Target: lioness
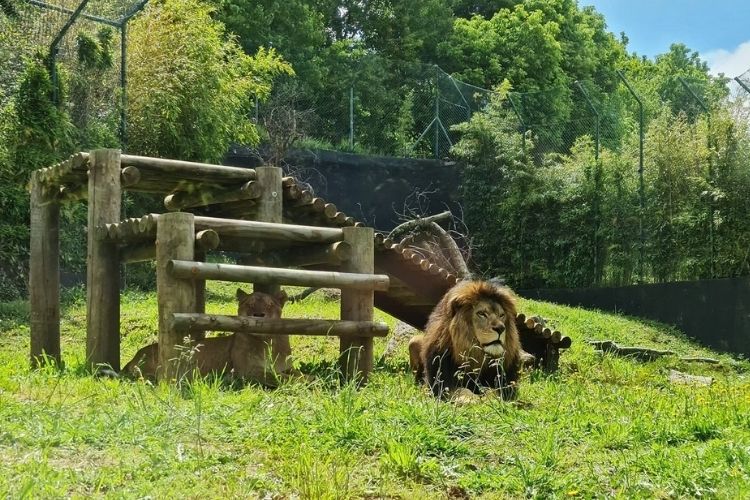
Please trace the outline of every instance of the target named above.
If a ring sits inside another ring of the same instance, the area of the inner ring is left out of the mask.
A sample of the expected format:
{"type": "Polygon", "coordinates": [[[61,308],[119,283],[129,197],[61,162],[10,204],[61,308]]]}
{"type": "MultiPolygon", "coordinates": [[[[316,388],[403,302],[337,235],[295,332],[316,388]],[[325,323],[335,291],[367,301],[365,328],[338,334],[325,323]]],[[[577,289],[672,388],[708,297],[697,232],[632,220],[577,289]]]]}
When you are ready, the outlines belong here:
{"type": "MultiPolygon", "coordinates": [[[[203,339],[196,344],[194,357],[197,370],[201,375],[214,374],[222,374],[231,378],[257,382],[267,386],[276,386],[280,379],[292,375],[291,354],[288,337],[246,333],[235,333],[231,335],[203,339]]],[[[260,318],[280,319],[283,306],[287,299],[287,295],[283,290],[272,295],[260,292],[247,293],[238,288],[237,293],[239,315],[260,318]]],[[[141,377],[155,380],[158,363],[158,344],[154,343],[139,350],[134,357],[123,369],[123,374],[136,378],[141,377]]]]}

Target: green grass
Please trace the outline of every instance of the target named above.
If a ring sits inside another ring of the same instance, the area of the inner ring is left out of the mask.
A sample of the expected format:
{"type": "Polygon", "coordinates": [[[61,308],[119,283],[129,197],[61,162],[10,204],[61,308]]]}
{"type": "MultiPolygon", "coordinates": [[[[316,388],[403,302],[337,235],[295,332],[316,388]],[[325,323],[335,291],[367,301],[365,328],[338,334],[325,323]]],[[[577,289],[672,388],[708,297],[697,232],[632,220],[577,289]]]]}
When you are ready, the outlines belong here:
{"type": "MultiPolygon", "coordinates": [[[[65,370],[28,370],[28,308],[20,302],[0,306],[0,497],[187,497],[418,498],[621,497],[690,497],[747,498],[750,494],[750,364],[698,347],[670,328],[658,324],[538,302],[523,301],[522,312],[542,315],[575,340],[572,348],[562,355],[559,374],[526,373],[522,380],[519,401],[507,404],[491,397],[470,406],[439,402],[411,382],[405,345],[394,358],[379,362],[370,382],[365,388],[338,387],[334,368],[338,345],[335,339],[294,337],[292,344],[302,370],[318,376],[313,384],[289,383],[274,391],[256,387],[228,388],[211,379],[181,389],[113,379],[94,379],[82,368],[85,340],[85,306],[79,293],[65,294],[62,328],[65,370]],[[596,354],[584,341],[589,339],[611,339],[625,344],[669,348],[681,354],[718,357],[721,365],[686,364],[674,357],[646,363],[596,354]],[[667,381],[670,368],[715,378],[711,387],[675,386],[667,381]]],[[[154,295],[127,293],[121,302],[123,363],[156,334],[156,307],[154,295]]],[[[284,309],[287,317],[336,317],[338,305],[316,295],[284,309]]],[[[208,295],[210,312],[234,313],[234,287],[213,283],[208,295]]],[[[376,340],[376,357],[381,353],[386,341],[376,340]]],[[[378,313],[380,319],[393,323],[394,319],[378,313]]]]}

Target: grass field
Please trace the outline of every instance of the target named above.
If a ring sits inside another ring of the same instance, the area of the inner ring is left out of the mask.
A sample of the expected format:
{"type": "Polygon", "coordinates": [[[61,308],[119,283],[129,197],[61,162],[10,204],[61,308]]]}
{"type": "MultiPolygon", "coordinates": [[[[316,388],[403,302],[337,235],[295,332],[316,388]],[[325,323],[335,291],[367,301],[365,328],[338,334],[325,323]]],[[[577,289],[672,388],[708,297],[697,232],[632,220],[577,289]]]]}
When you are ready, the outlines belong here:
{"type": "MultiPolygon", "coordinates": [[[[85,306],[80,292],[67,292],[63,311],[62,344],[66,370],[28,370],[28,306],[23,303],[0,304],[0,496],[16,498],[82,497],[225,498],[467,498],[683,497],[750,498],[750,364],[699,347],[668,327],[621,317],[525,300],[519,309],[528,314],[541,314],[574,340],[574,346],[561,356],[561,371],[550,377],[534,371],[523,376],[518,402],[509,403],[490,398],[469,406],[439,402],[411,382],[405,345],[395,357],[379,361],[370,383],[360,390],[337,386],[335,368],[338,340],[295,337],[292,344],[301,369],[318,377],[315,383],[291,382],[275,390],[224,387],[216,380],[200,381],[182,389],[114,379],[93,379],[82,367],[85,342],[85,306]],[[647,362],[597,355],[585,340],[611,339],[625,344],[669,348],[683,355],[714,356],[722,361],[719,365],[684,363],[673,357],[647,362]],[[712,386],[671,385],[667,379],[670,368],[715,378],[712,386]]],[[[122,297],[123,363],[140,347],[156,338],[156,296],[129,292],[122,297]]],[[[318,295],[284,309],[287,317],[337,317],[337,304],[318,295]]],[[[234,313],[234,287],[210,283],[208,312],[234,313]]],[[[376,357],[383,351],[385,340],[376,340],[376,357]]],[[[393,318],[378,315],[393,326],[393,318]]]]}

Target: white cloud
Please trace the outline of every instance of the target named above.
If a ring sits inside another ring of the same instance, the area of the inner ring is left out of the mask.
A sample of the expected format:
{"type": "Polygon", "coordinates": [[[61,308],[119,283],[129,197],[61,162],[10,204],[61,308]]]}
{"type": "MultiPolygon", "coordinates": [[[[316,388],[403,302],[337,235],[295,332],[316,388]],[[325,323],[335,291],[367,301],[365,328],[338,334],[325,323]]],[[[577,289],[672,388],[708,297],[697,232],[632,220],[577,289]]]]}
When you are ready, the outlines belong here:
{"type": "Polygon", "coordinates": [[[723,49],[712,50],[704,54],[704,58],[708,64],[712,74],[717,75],[721,73],[730,78],[736,77],[750,69],[750,41],[746,41],[737,46],[734,50],[730,51],[723,49]]]}

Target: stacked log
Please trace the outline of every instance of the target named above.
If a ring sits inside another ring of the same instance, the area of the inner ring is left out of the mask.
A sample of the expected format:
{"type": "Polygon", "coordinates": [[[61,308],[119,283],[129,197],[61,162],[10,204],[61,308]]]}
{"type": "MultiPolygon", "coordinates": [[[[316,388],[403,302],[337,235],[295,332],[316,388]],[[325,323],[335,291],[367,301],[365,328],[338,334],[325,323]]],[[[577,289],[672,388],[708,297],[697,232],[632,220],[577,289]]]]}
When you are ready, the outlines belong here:
{"type": "Polygon", "coordinates": [[[38,182],[44,185],[56,185],[54,186],[68,185],[72,187],[76,187],[87,183],[87,173],[89,158],[89,153],[77,153],[72,155],[67,159],[50,167],[44,168],[37,170],[38,182]]]}
{"type": "Polygon", "coordinates": [[[557,370],[559,362],[560,349],[568,349],[572,344],[572,339],[567,336],[563,336],[560,331],[549,328],[543,318],[537,316],[531,317],[527,317],[523,314],[518,314],[516,318],[516,324],[521,341],[523,350],[533,355],[536,359],[535,366],[540,367],[545,371],[552,372],[557,370]]]}

